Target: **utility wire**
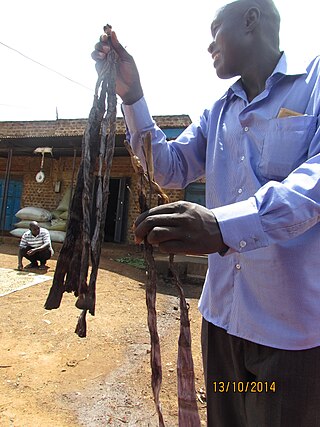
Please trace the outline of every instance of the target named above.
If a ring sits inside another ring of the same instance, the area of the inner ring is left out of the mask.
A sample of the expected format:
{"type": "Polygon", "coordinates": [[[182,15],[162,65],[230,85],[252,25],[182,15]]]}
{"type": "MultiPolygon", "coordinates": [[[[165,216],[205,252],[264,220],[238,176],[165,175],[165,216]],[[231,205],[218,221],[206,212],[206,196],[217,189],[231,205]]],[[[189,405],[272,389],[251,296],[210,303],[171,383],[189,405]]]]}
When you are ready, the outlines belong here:
{"type": "Polygon", "coordinates": [[[29,60],[58,75],[68,80],[73,83],[78,85],[84,88],[93,92],[93,89],[86,86],[66,76],[58,71],[55,70],[50,67],[43,64],[39,62],[24,54],[18,50],[14,48],[13,48],[6,44],[0,41],[0,44],[13,51],[17,53],[23,57],[29,60]]]}

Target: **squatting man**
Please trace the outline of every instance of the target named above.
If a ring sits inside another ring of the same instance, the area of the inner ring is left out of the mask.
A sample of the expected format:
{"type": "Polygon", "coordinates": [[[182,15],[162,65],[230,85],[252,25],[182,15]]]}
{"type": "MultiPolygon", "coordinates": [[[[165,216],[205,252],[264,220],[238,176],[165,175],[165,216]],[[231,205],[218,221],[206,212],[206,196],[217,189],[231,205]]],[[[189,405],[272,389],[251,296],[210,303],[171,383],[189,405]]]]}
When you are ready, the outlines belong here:
{"type": "Polygon", "coordinates": [[[38,222],[32,221],[29,225],[29,230],[24,233],[21,238],[19,246],[18,259],[18,270],[23,270],[23,265],[22,263],[23,257],[24,257],[31,262],[28,265],[24,267],[26,269],[39,269],[43,270],[47,269],[46,261],[50,259],[53,254],[53,249],[52,247],[50,235],[48,230],[39,226],[38,222]]]}

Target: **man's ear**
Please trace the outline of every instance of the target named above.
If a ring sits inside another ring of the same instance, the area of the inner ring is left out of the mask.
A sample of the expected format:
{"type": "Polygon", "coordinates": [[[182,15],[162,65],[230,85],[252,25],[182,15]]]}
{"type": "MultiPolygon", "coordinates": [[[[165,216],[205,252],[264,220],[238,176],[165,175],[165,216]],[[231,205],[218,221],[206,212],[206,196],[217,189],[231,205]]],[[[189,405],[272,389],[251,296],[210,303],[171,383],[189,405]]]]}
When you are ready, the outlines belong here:
{"type": "Polygon", "coordinates": [[[256,27],[259,24],[260,20],[261,13],[258,7],[250,7],[246,12],[244,17],[245,19],[245,23],[247,32],[252,32],[256,27]]]}

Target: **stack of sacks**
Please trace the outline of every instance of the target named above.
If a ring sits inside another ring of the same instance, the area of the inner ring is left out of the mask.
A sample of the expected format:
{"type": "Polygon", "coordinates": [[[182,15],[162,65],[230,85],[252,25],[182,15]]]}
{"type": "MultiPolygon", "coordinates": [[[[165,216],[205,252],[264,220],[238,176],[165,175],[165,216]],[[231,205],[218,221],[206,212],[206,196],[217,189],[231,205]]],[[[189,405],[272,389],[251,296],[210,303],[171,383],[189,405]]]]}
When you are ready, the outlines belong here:
{"type": "Polygon", "coordinates": [[[52,214],[52,218],[50,230],[52,231],[56,231],[65,232],[67,227],[67,223],[69,211],[68,213],[71,195],[71,190],[70,188],[66,190],[66,191],[56,210],[52,211],[51,214],[52,214]]]}
{"type": "Polygon", "coordinates": [[[16,228],[10,231],[10,234],[16,237],[21,237],[25,231],[29,230],[29,225],[31,221],[37,221],[40,227],[48,229],[49,231],[52,242],[58,242],[62,243],[64,241],[66,233],[66,221],[62,220],[58,220],[58,223],[54,222],[57,220],[52,220],[52,213],[47,210],[42,208],[32,207],[27,207],[20,209],[15,215],[21,220],[15,224],[16,228]]]}
{"type": "Polygon", "coordinates": [[[21,220],[13,226],[17,227],[9,233],[16,237],[21,237],[23,233],[29,229],[29,224],[33,221],[37,221],[41,227],[49,229],[51,226],[51,222],[52,214],[47,210],[42,208],[34,207],[26,207],[19,210],[15,215],[17,217],[21,220]]]}
{"type": "Polygon", "coordinates": [[[71,195],[71,188],[68,188],[65,193],[57,208],[53,211],[51,213],[52,216],[51,225],[49,229],[52,241],[63,242],[65,238],[69,211],[69,207],[71,195]]]}
{"type": "Polygon", "coordinates": [[[15,224],[16,228],[9,233],[16,237],[21,237],[23,233],[29,229],[29,225],[31,221],[37,221],[40,227],[48,229],[53,242],[63,242],[65,238],[66,232],[69,206],[71,195],[71,190],[69,187],[66,191],[56,210],[50,212],[46,209],[34,207],[26,207],[19,210],[15,215],[21,220],[15,224]]]}

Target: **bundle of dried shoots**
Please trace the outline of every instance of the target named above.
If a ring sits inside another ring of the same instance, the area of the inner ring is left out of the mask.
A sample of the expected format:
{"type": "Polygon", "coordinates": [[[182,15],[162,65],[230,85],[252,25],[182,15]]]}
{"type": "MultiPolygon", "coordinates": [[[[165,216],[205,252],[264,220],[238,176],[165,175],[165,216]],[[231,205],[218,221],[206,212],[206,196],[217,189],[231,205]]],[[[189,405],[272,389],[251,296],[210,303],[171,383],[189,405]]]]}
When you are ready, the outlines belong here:
{"type": "MultiPolygon", "coordinates": [[[[190,324],[188,312],[188,307],[178,273],[174,265],[174,255],[169,255],[169,264],[173,277],[174,282],[178,289],[180,300],[180,334],[178,344],[177,370],[178,386],[179,427],[200,427],[200,418],[198,412],[196,397],[194,369],[191,347],[191,341],[190,324]]],[[[160,343],[157,327],[156,304],[157,276],[156,266],[153,254],[153,246],[148,242],[147,237],[144,240],[144,254],[147,268],[146,300],[148,315],[148,326],[150,335],[151,347],[150,359],[152,372],[151,381],[152,388],[159,421],[159,426],[164,427],[164,421],[161,409],[160,398],[160,392],[162,380],[162,375],[160,343]]],[[[130,145],[125,141],[125,145],[131,157],[132,164],[135,170],[140,176],[139,204],[141,213],[147,211],[151,205],[151,198],[152,194],[157,194],[159,204],[164,204],[169,202],[168,197],[154,179],[154,171],[151,140],[152,140],[151,133],[147,132],[143,138],[142,147],[146,165],[147,172],[145,174],[139,158],[134,153],[130,145]],[[146,197],[147,191],[149,194],[149,204],[147,204],[146,197]]]]}
{"type": "MultiPolygon", "coordinates": [[[[66,237],[59,255],[51,288],[45,304],[47,310],[59,308],[64,291],[73,292],[77,298],[76,306],[83,311],[79,317],[76,332],[81,337],[86,337],[86,316],[87,310],[93,316],[95,312],[95,288],[101,251],[109,191],[109,179],[115,144],[116,124],[116,106],[117,102],[115,86],[116,76],[116,54],[112,48],[100,71],[96,85],[94,99],[87,125],[82,141],[82,157],[69,214],[66,237]],[[88,284],[89,262],[92,267],[88,284]],[[98,158],[98,174],[95,174],[97,158],[98,158]],[[107,99],[107,112],[106,109],[106,97],[107,99]]],[[[104,27],[107,33],[111,27],[104,27]]]]}

